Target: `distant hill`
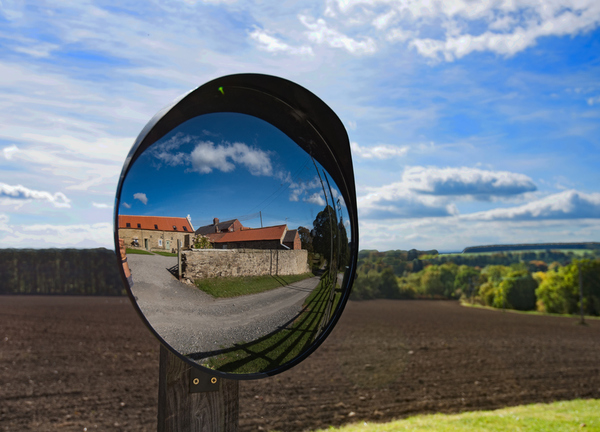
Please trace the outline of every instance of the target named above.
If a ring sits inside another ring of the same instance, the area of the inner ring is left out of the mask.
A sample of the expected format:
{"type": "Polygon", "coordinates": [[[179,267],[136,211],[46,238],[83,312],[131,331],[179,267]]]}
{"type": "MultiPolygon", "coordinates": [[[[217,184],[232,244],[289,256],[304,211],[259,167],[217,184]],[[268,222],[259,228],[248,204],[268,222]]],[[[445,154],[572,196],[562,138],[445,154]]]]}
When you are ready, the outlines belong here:
{"type": "Polygon", "coordinates": [[[591,250],[600,249],[600,243],[596,242],[580,242],[576,243],[546,243],[524,244],[493,245],[477,246],[467,247],[461,253],[474,253],[497,252],[510,251],[533,250],[559,250],[564,249],[583,250],[591,250]]]}

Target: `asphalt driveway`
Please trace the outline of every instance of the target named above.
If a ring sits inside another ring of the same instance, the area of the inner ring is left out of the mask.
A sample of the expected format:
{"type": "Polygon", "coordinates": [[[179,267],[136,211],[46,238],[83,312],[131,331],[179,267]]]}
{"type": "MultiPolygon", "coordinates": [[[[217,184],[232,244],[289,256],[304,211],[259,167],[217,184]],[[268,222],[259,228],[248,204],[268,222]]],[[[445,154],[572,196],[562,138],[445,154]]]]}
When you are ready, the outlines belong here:
{"type": "Polygon", "coordinates": [[[140,308],[151,325],[166,342],[183,354],[205,352],[231,347],[234,343],[247,342],[257,339],[282,327],[299,313],[304,301],[319,282],[319,277],[309,278],[286,286],[257,294],[224,299],[216,299],[195,287],[178,281],[168,270],[177,264],[177,258],[157,255],[145,255],[129,254],[128,259],[134,284],[132,291],[140,308]]]}

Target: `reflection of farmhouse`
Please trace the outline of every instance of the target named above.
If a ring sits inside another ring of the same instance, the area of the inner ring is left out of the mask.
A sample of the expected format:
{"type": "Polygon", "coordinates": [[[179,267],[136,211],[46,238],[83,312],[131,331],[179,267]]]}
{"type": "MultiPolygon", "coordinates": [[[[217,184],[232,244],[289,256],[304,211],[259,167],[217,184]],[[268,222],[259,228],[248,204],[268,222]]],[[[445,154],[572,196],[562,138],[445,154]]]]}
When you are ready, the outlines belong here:
{"type": "Polygon", "coordinates": [[[119,237],[123,238],[127,247],[137,247],[149,250],[157,250],[172,251],[177,248],[177,240],[181,240],[183,247],[189,247],[193,238],[194,230],[188,218],[174,217],[144,216],[139,216],[119,215],[119,237]]]}
{"type": "Polygon", "coordinates": [[[297,250],[301,249],[301,242],[297,230],[288,230],[286,225],[282,225],[260,228],[251,228],[243,227],[241,223],[237,219],[224,222],[219,222],[219,218],[215,218],[212,225],[208,225],[199,228],[194,232],[208,237],[210,242],[213,243],[215,249],[290,249],[297,250]]]}

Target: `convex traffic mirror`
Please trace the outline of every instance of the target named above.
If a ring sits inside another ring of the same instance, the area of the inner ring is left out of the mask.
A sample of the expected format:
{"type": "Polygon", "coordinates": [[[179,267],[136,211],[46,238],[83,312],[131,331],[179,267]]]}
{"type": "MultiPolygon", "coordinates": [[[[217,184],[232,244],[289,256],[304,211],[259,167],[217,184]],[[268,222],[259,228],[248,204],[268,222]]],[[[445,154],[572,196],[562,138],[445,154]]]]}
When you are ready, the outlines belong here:
{"type": "Polygon", "coordinates": [[[187,362],[226,378],[247,379],[276,374],[306,358],[328,335],[339,318],[349,295],[356,264],[358,230],[354,178],[347,134],[338,117],[318,97],[292,82],[271,76],[246,74],[219,78],[196,89],[156,115],[141,132],[125,162],[117,189],[114,225],[115,244],[120,253],[119,267],[131,300],[148,327],[165,346],[187,362]]]}

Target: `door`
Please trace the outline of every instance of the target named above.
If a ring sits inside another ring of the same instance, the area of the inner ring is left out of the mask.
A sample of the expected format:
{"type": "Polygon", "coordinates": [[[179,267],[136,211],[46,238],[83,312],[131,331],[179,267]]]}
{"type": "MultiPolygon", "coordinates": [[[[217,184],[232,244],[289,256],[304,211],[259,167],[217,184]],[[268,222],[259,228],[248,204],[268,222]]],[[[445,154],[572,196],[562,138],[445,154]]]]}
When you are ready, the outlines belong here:
{"type": "Polygon", "coordinates": [[[166,240],[166,250],[170,252],[171,250],[171,242],[170,240],[166,240]]]}
{"type": "Polygon", "coordinates": [[[149,241],[148,239],[144,239],[144,245],[146,250],[149,250],[149,241]]]}

